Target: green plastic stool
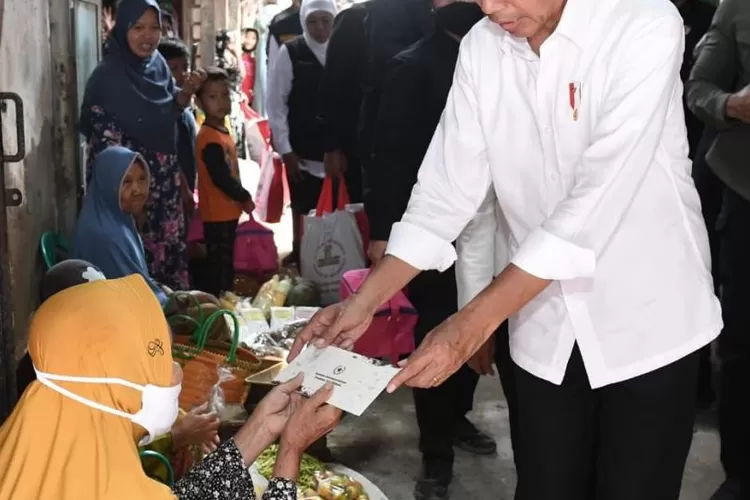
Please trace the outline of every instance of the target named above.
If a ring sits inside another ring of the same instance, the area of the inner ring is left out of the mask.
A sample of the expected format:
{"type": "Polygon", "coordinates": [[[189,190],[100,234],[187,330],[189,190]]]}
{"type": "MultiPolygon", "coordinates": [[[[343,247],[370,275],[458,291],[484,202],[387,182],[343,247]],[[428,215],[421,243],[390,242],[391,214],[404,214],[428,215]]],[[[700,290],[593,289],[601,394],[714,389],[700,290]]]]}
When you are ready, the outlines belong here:
{"type": "Polygon", "coordinates": [[[167,472],[167,481],[166,485],[173,489],[174,485],[174,471],[172,466],[169,460],[162,454],[152,450],[144,450],[139,453],[142,462],[144,458],[152,458],[157,460],[163,463],[166,468],[167,472]]]}
{"type": "Polygon", "coordinates": [[[54,232],[46,232],[41,236],[40,245],[43,259],[47,269],[51,268],[60,261],[59,256],[60,253],[69,254],[69,245],[60,235],[54,232]]]}

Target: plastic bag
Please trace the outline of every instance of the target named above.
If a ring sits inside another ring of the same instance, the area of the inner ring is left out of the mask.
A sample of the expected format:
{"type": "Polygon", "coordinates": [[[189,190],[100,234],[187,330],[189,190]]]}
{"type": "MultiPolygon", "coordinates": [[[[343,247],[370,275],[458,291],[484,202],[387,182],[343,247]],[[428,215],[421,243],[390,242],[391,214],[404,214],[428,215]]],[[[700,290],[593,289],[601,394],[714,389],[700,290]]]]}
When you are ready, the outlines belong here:
{"type": "Polygon", "coordinates": [[[220,365],[217,367],[218,379],[217,383],[213,386],[209,399],[209,411],[220,415],[224,413],[227,406],[223,389],[221,388],[221,384],[233,379],[233,375],[230,369],[220,365]]]}
{"type": "Polygon", "coordinates": [[[315,474],[316,484],[316,491],[319,496],[325,500],[368,500],[368,497],[364,491],[362,485],[348,476],[334,473],[329,471],[323,471],[315,474]]]}

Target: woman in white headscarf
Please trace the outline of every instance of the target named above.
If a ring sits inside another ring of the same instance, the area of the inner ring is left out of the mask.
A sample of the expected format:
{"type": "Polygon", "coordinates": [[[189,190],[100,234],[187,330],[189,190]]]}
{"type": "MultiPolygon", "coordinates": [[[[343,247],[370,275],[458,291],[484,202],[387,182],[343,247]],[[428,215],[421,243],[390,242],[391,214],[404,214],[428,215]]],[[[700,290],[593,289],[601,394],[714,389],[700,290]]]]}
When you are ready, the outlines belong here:
{"type": "Polygon", "coordinates": [[[299,218],[316,207],[325,173],[323,159],[325,150],[323,129],[317,118],[318,91],[324,71],[328,41],[330,37],[337,8],[334,0],[304,0],[299,11],[304,34],[284,44],[280,50],[269,75],[269,87],[267,101],[267,110],[276,151],[283,156],[289,180],[291,204],[294,217],[294,241],[292,258],[299,264],[299,218]]]}

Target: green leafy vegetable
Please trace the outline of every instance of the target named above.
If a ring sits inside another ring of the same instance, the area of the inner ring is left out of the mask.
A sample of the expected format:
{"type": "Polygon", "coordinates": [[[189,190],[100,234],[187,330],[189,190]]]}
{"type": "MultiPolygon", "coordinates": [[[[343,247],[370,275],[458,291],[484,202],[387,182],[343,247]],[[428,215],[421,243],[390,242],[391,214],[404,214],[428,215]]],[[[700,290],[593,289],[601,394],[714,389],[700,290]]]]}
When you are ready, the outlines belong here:
{"type": "MultiPolygon", "coordinates": [[[[309,455],[305,454],[301,458],[300,472],[298,481],[298,485],[302,488],[306,488],[315,489],[316,486],[315,473],[326,470],[325,464],[309,455]]],[[[273,470],[277,457],[279,449],[278,445],[274,444],[261,453],[256,460],[255,463],[259,473],[269,480],[272,478],[273,470]]]]}

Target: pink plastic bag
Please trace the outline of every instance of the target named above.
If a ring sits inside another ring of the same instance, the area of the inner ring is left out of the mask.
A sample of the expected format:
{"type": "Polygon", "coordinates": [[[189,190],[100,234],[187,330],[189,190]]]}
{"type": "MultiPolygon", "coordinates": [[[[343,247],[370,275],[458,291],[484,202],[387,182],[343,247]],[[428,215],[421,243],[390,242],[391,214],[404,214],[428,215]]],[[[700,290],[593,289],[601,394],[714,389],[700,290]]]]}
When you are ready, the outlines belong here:
{"type": "MultiPolygon", "coordinates": [[[[369,328],[354,345],[354,352],[372,358],[390,358],[392,363],[396,363],[401,356],[409,354],[414,351],[415,346],[414,335],[414,329],[417,323],[418,315],[414,307],[403,292],[399,291],[396,295],[378,309],[369,328]]],[[[361,269],[346,272],[341,279],[340,294],[342,300],[356,292],[369,274],[369,269],[361,269]]]]}
{"type": "Polygon", "coordinates": [[[204,239],[203,223],[200,216],[197,204],[192,216],[191,222],[188,228],[187,239],[188,244],[202,243],[204,239]]]}
{"type": "MultiPolygon", "coordinates": [[[[234,253],[234,265],[235,271],[245,274],[262,274],[274,272],[278,269],[278,252],[275,244],[273,232],[252,218],[238,226],[236,235],[234,253]]],[[[188,232],[187,242],[191,244],[204,242],[204,236],[203,223],[196,208],[188,232]]]]}
{"type": "Polygon", "coordinates": [[[273,231],[251,218],[238,226],[236,235],[234,253],[234,267],[236,272],[247,274],[262,274],[274,272],[278,269],[278,252],[275,244],[273,231]]]}

